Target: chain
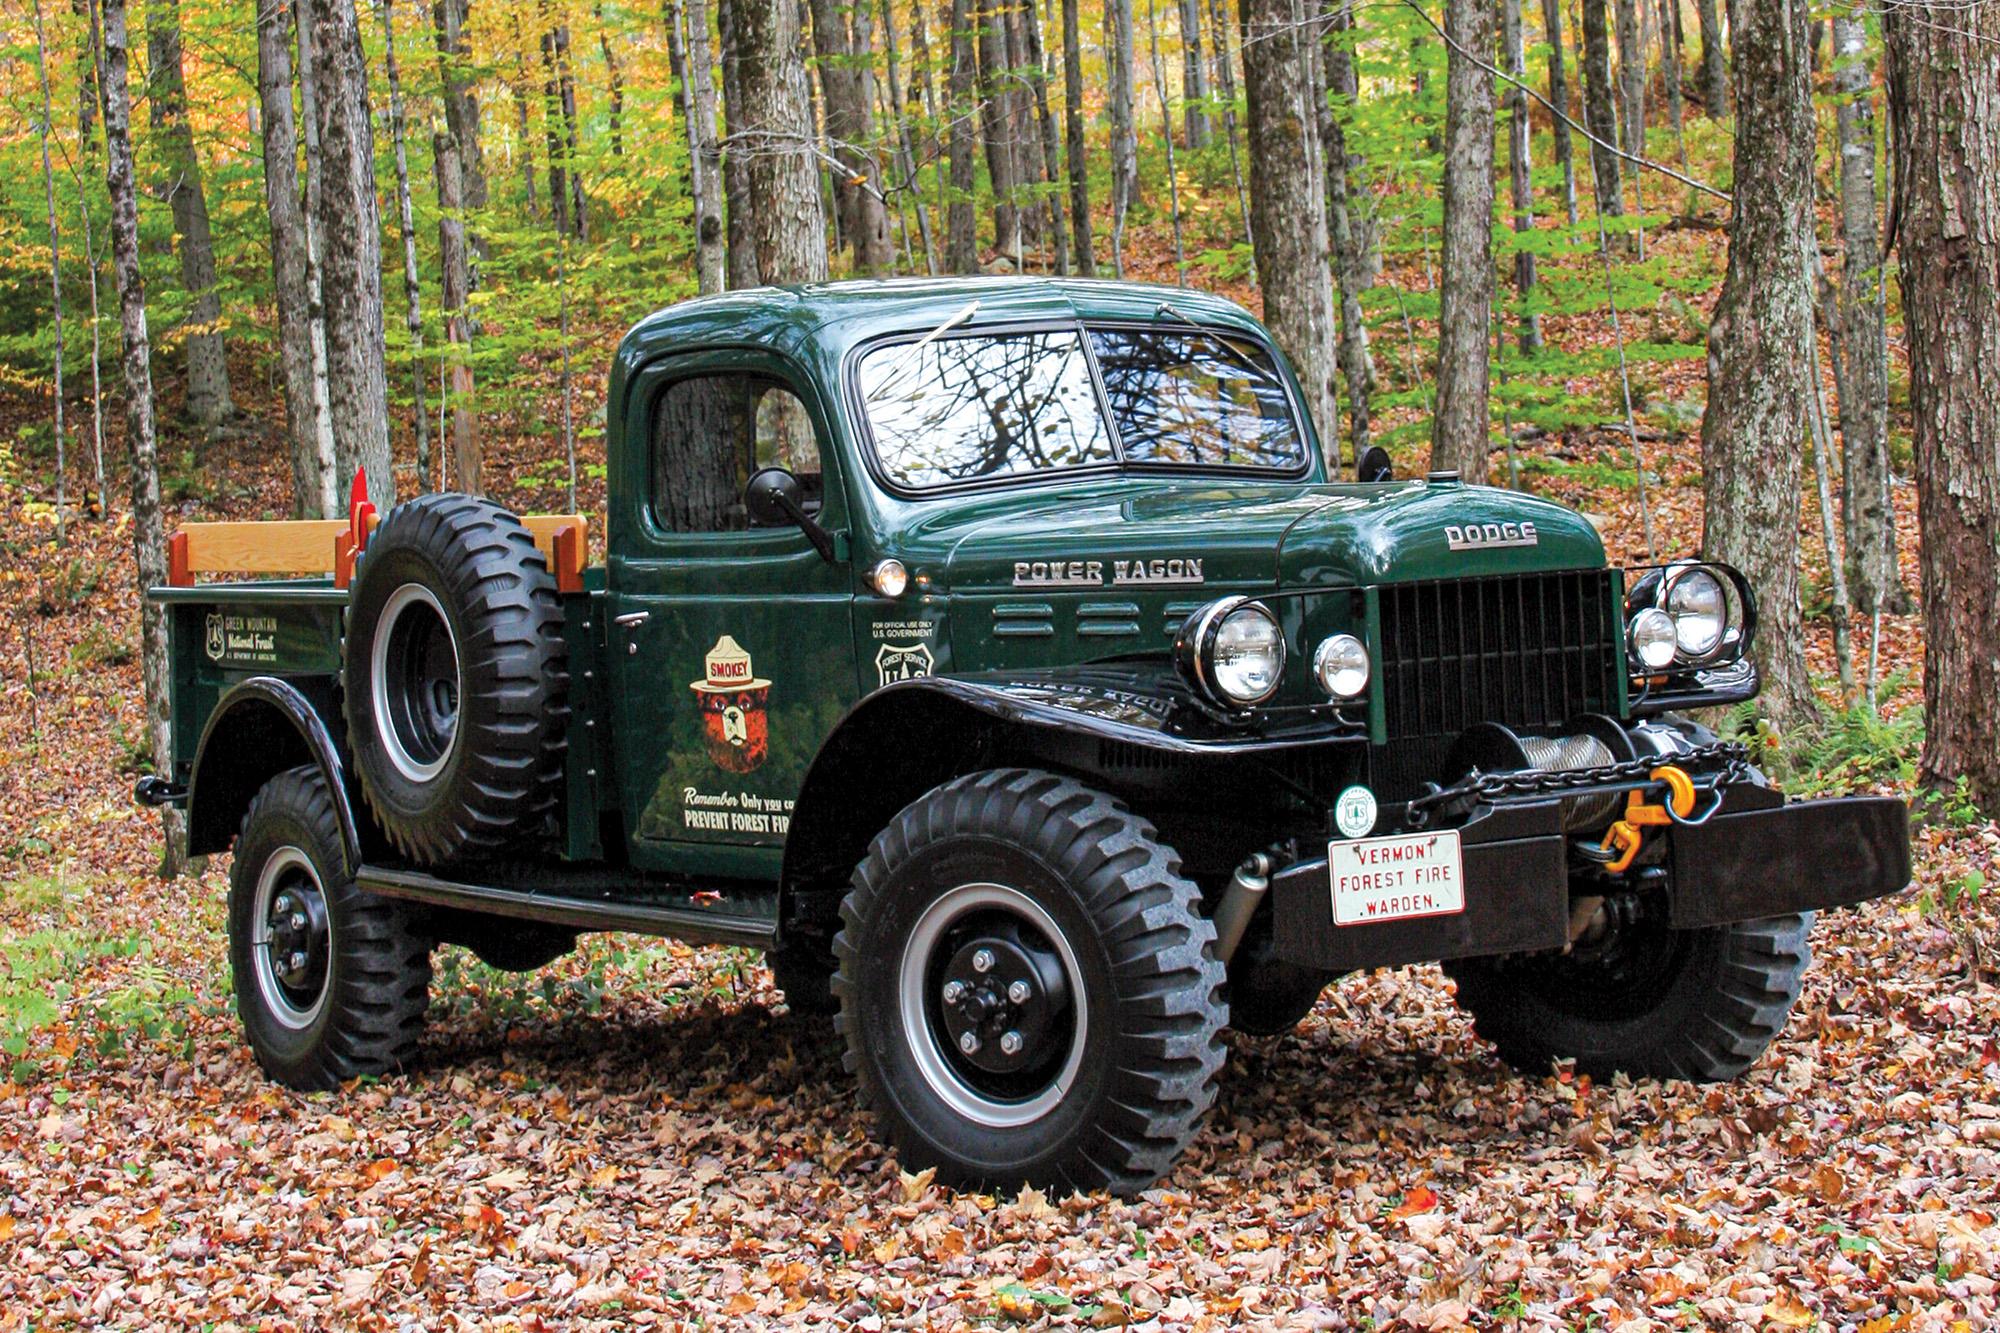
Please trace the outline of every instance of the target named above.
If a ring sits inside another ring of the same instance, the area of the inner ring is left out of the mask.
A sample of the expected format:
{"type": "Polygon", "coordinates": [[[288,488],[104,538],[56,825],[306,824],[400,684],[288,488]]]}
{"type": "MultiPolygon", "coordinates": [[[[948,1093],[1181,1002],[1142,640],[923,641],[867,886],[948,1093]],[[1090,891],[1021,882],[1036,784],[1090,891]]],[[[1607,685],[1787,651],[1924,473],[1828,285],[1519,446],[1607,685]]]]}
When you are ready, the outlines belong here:
{"type": "Polygon", "coordinates": [[[1488,774],[1475,770],[1456,784],[1417,797],[1409,803],[1409,820],[1421,828],[1433,809],[1468,800],[1473,802],[1496,797],[1547,795],[1651,781],[1652,770],[1667,764],[1686,769],[1712,764],[1719,766],[1706,786],[1712,788],[1743,779],[1751,770],[1747,746],[1735,741],[1715,741],[1676,754],[1648,757],[1586,768],[1566,770],[1519,770],[1488,774]]]}

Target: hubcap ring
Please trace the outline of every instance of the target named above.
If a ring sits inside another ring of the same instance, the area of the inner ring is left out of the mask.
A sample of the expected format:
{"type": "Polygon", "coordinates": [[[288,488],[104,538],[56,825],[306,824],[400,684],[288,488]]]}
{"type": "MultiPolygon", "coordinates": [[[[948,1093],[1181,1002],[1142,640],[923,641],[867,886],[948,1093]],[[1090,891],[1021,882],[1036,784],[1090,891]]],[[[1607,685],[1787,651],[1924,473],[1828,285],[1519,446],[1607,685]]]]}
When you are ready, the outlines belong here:
{"type": "Polygon", "coordinates": [[[426,783],[438,777],[452,757],[458,739],[463,683],[459,654],[449,618],[431,589],[412,581],[396,588],[383,606],[371,650],[371,700],[385,754],[398,773],[414,783],[426,783]]]}
{"type": "Polygon", "coordinates": [[[252,905],[253,938],[250,955],[253,978],[264,1005],[278,1024],[295,1031],[310,1027],[325,1009],[330,988],[332,925],[326,909],[324,889],[309,857],[298,847],[287,845],[276,850],[261,868],[252,905]],[[303,962],[294,968],[289,961],[294,954],[304,954],[303,962]],[[293,923],[303,917],[304,925],[293,923]]]}
{"type": "Polygon", "coordinates": [[[939,896],[924,910],[906,938],[899,969],[901,1020],[909,1050],[926,1087],[956,1113],[985,1128],[1002,1129],[1026,1125],[1048,1114],[1066,1098],[1081,1069],[1088,1027],[1083,977],[1076,953],[1062,929],[1042,906],[1018,889],[996,883],[979,882],[960,885],[939,896]],[[952,928],[974,912],[1007,913],[1042,936],[1060,964],[1069,999],[1068,1050],[1053,1077],[1030,1096],[1003,1100],[969,1081],[940,1041],[937,988],[931,984],[942,946],[947,959],[957,948],[949,944],[952,928]]]}

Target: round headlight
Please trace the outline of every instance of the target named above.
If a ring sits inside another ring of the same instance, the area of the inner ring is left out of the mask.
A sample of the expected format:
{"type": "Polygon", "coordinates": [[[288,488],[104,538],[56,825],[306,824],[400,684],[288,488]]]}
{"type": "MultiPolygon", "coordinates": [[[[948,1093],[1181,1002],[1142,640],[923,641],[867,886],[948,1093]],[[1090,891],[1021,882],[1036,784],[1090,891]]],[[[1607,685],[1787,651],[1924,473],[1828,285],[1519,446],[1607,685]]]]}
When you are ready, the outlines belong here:
{"type": "Polygon", "coordinates": [[[870,585],[882,596],[893,599],[901,596],[907,590],[909,578],[906,568],[900,561],[893,559],[883,559],[867,575],[870,585]]]}
{"type": "Polygon", "coordinates": [[[1728,598],[1721,581],[1707,569],[1691,568],[1678,573],[1667,586],[1664,608],[1673,621],[1680,655],[1692,659],[1704,658],[1720,647],[1728,626],[1728,598]]]}
{"type": "Polygon", "coordinates": [[[1224,700],[1239,707],[1261,703],[1275,692],[1284,665],[1285,647],[1279,626],[1270,612],[1258,603],[1246,603],[1221,616],[1206,652],[1208,677],[1224,700]]]}
{"type": "Polygon", "coordinates": [[[1643,668],[1650,671],[1664,670],[1672,664],[1676,653],[1677,637],[1674,619],[1667,612],[1650,606],[1635,613],[1628,623],[1628,640],[1633,655],[1643,668]]]}
{"type": "Polygon", "coordinates": [[[1370,666],[1365,645],[1352,634],[1339,633],[1330,636],[1321,642],[1315,652],[1313,666],[1316,679],[1329,696],[1346,699],[1362,694],[1369,682],[1370,666]]]}

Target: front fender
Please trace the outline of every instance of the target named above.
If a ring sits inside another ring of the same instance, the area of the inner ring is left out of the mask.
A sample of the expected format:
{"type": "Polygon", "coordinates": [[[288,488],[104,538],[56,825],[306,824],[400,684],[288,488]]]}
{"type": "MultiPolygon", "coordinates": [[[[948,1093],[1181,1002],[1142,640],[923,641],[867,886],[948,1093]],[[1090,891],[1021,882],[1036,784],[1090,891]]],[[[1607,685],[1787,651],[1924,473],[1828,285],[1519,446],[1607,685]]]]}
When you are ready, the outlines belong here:
{"type": "Polygon", "coordinates": [[[253,677],[236,684],[221,697],[202,730],[188,786],[187,809],[190,854],[201,855],[227,851],[254,794],[274,775],[300,765],[316,765],[324,775],[335,806],[350,867],[359,867],[363,860],[360,830],[352,804],[342,752],[319,707],[293,683],[276,677],[253,677]]]}

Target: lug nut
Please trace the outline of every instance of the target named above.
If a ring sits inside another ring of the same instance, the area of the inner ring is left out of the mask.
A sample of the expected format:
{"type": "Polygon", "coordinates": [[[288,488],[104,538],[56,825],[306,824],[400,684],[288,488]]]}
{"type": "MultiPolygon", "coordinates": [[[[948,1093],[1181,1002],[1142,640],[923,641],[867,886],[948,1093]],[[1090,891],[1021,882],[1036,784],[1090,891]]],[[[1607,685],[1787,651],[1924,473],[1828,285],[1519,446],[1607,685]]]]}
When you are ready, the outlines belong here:
{"type": "Polygon", "coordinates": [[[1007,993],[1008,998],[1014,1005],[1021,1005],[1027,1003],[1031,995],[1031,988],[1026,980],[1015,980],[1009,986],[1007,993]]]}
{"type": "Polygon", "coordinates": [[[965,989],[964,983],[957,980],[953,980],[946,983],[942,990],[942,1000],[946,1005],[956,1004],[964,993],[965,989]]]}
{"type": "Polygon", "coordinates": [[[1000,1037],[1000,1046],[1003,1053],[1009,1056],[1017,1055],[1021,1051],[1023,1044],[1023,1038],[1018,1031],[1009,1030],[1000,1037]]]}
{"type": "Polygon", "coordinates": [[[299,912],[294,912],[290,918],[290,924],[292,929],[296,931],[301,931],[306,928],[307,922],[305,915],[299,912]]]}
{"type": "Polygon", "coordinates": [[[288,966],[290,970],[302,970],[306,962],[306,955],[301,951],[293,951],[288,960],[288,966]]]}
{"type": "Polygon", "coordinates": [[[973,954],[972,965],[975,970],[983,974],[990,971],[995,965],[996,961],[995,956],[991,950],[986,948],[980,948],[973,954]]]}
{"type": "Polygon", "coordinates": [[[976,1053],[980,1048],[981,1044],[977,1035],[969,1031],[962,1034],[958,1043],[962,1052],[969,1056],[976,1053]]]}

